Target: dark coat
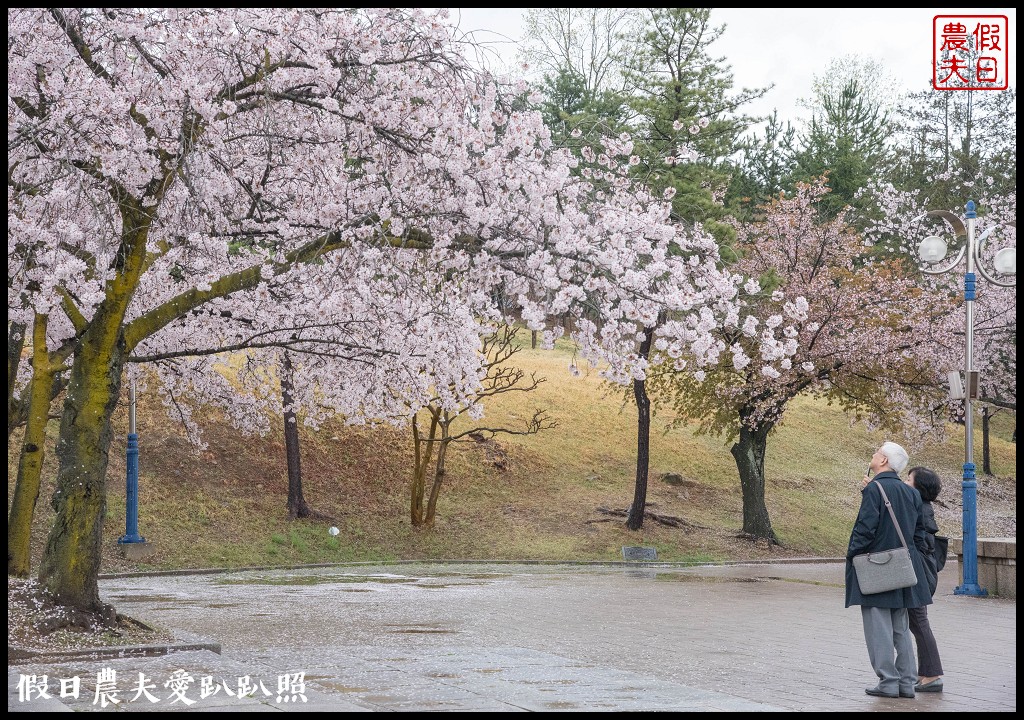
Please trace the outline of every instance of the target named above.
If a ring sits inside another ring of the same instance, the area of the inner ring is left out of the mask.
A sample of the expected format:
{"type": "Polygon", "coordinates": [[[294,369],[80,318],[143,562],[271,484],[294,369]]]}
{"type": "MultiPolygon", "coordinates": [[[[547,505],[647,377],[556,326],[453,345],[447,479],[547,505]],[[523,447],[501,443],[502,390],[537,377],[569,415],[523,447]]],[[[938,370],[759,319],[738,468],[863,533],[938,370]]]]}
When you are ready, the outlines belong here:
{"type": "Polygon", "coordinates": [[[921,511],[922,501],[917,490],[903,483],[894,471],[880,472],[863,490],[860,509],[849,542],[846,564],[846,607],[853,605],[888,608],[909,608],[920,607],[933,603],[928,584],[928,576],[922,556],[927,550],[927,533],[921,511]],[[884,488],[907,543],[918,580],[916,586],[868,595],[861,594],[852,563],[852,557],[863,553],[882,551],[901,547],[900,540],[878,488],[878,483],[884,488]]]}
{"type": "Polygon", "coordinates": [[[935,536],[938,532],[938,527],[935,519],[934,510],[930,502],[923,501],[921,509],[922,519],[925,527],[927,550],[922,551],[922,557],[925,567],[927,582],[931,595],[934,596],[937,586],[937,578],[938,572],[936,554],[936,543],[935,536]]]}

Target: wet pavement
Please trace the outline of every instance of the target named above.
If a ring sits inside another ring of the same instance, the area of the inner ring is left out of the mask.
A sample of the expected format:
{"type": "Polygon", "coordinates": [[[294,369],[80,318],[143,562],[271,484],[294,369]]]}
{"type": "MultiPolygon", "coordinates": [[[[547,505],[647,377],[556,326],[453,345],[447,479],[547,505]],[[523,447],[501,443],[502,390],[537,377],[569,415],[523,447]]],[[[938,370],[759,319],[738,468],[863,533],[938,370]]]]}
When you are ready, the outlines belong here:
{"type": "Polygon", "coordinates": [[[160,657],[29,663],[9,666],[8,710],[393,711],[603,711],[1016,711],[1016,609],[1014,600],[953,596],[957,566],[951,563],[941,575],[936,603],[928,610],[946,672],[944,692],[897,700],[867,697],[863,689],[875,684],[864,643],[859,608],[843,608],[843,565],[834,563],[682,567],[559,565],[435,564],[368,566],[109,579],[101,582],[102,597],[129,616],[169,629],[182,641],[221,643],[222,652],[180,652],[160,657]],[[21,700],[31,676],[36,680],[30,701],[21,700]],[[50,698],[39,697],[43,674],[50,698]],[[75,699],[74,677],[81,679],[75,699]]]}

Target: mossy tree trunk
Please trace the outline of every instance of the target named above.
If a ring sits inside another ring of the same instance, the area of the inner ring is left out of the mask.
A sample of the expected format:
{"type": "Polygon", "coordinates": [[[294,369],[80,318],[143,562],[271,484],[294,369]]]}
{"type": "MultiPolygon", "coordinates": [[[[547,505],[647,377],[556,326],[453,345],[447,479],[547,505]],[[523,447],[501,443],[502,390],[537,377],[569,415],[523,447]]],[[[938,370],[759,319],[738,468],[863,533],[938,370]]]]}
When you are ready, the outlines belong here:
{"type": "Polygon", "coordinates": [[[55,370],[50,361],[46,343],[47,315],[35,315],[33,330],[32,363],[33,373],[28,389],[28,411],[8,525],[8,574],[17,577],[28,577],[30,569],[31,527],[40,490],[46,426],[49,416],[51,392],[54,381],[55,370]]]}
{"type": "Polygon", "coordinates": [[[771,525],[769,514],[765,502],[765,488],[764,465],[768,435],[772,426],[768,424],[761,424],[752,429],[742,426],[737,441],[731,446],[731,452],[735,459],[740,477],[743,501],[743,532],[755,538],[764,538],[775,544],[779,544],[771,525]]]}
{"type": "Polygon", "coordinates": [[[122,218],[121,242],[113,262],[113,275],[105,287],[105,296],[79,339],[69,377],[56,452],[58,461],[57,486],[52,501],[56,516],[48,537],[39,578],[57,600],[80,611],[109,614],[110,609],[99,601],[98,576],[102,552],[102,530],[106,501],[105,479],[112,436],[111,418],[119,398],[123,368],[127,355],[124,318],[144,268],[148,230],[153,220],[152,214],[123,192],[117,195],[122,218]]]}
{"type": "MultiPolygon", "coordinates": [[[[121,332],[115,332],[114,338],[85,337],[72,365],[56,451],[59,462],[57,484],[52,503],[57,514],[49,535],[40,575],[42,581],[61,603],[86,611],[97,611],[105,608],[99,599],[97,580],[101,557],[102,524],[105,513],[105,481],[112,431],[110,419],[118,401],[124,359],[121,332]]],[[[103,328],[94,319],[92,327],[103,328]]]]}

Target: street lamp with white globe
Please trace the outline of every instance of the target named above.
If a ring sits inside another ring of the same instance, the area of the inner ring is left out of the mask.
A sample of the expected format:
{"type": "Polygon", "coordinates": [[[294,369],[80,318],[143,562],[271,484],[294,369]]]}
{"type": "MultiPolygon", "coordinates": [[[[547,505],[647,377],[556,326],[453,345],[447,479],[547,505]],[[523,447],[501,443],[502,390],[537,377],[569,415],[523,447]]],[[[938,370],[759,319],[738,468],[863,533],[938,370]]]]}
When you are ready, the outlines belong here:
{"type": "MultiPolygon", "coordinates": [[[[929,235],[918,246],[918,256],[923,264],[919,268],[926,274],[938,275],[952,271],[966,258],[966,267],[964,279],[964,296],[966,312],[966,325],[965,388],[960,384],[958,372],[950,373],[951,398],[964,400],[965,438],[965,461],[963,467],[963,553],[962,584],[954,589],[954,594],[983,596],[988,594],[978,583],[977,534],[977,486],[973,456],[973,421],[971,401],[978,398],[979,379],[973,363],[974,305],[977,279],[975,271],[992,284],[1001,287],[1015,287],[1015,247],[1007,247],[998,251],[993,258],[994,273],[990,275],[981,263],[981,254],[989,237],[1000,226],[992,226],[976,238],[975,228],[977,219],[976,204],[970,200],[965,206],[966,225],[957,215],[943,210],[931,211],[917,218],[915,222],[928,218],[940,218],[953,227],[956,242],[964,241],[954,259],[943,267],[933,267],[946,259],[949,244],[937,235],[929,235]]],[[[1012,228],[1016,223],[1008,223],[1012,228]]]]}

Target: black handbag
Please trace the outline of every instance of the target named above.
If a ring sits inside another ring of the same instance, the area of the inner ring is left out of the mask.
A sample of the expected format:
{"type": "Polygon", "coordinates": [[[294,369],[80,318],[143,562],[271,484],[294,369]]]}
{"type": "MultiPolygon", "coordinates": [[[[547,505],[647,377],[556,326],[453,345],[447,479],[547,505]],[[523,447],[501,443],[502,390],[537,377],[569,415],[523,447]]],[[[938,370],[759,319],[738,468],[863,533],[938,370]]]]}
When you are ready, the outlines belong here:
{"type": "Polygon", "coordinates": [[[901,542],[901,547],[882,551],[854,556],[852,560],[861,594],[868,595],[914,586],[918,582],[909,549],[886,494],[880,483],[876,483],[901,542]]]}
{"type": "Polygon", "coordinates": [[[935,544],[933,556],[935,560],[937,572],[941,571],[946,563],[947,559],[949,538],[944,536],[934,535],[935,544]]]}

